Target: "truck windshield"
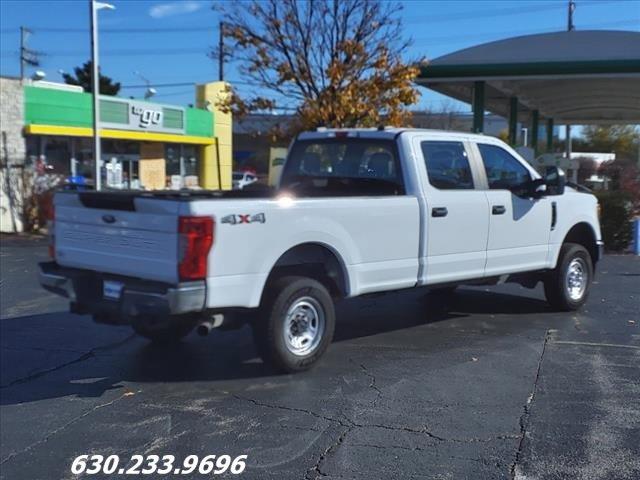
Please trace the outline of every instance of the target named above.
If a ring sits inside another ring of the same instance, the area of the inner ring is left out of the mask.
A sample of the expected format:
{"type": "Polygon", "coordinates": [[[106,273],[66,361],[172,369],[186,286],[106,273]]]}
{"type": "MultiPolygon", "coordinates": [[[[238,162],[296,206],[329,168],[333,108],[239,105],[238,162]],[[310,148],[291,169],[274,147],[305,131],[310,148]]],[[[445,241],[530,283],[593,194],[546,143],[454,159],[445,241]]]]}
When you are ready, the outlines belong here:
{"type": "Polygon", "coordinates": [[[404,190],[395,141],[389,140],[354,138],[324,138],[320,139],[295,141],[285,165],[280,185],[281,189],[290,190],[299,195],[319,196],[388,195],[404,195],[404,190]]]}

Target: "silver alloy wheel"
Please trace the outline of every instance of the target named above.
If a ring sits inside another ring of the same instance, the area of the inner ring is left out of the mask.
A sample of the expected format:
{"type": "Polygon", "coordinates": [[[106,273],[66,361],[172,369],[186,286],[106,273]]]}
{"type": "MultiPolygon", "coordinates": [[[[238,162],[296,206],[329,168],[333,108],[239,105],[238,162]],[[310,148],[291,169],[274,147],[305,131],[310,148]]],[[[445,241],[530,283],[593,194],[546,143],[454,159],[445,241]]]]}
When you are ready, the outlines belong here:
{"type": "Polygon", "coordinates": [[[288,350],[293,354],[299,356],[303,356],[307,355],[316,349],[320,343],[323,337],[325,328],[325,317],[324,310],[320,303],[315,299],[308,296],[296,299],[290,306],[284,318],[284,327],[283,332],[285,344],[288,350]]]}
{"type": "Polygon", "coordinates": [[[565,287],[569,298],[573,301],[577,301],[581,300],[585,293],[587,287],[589,274],[586,262],[581,258],[577,257],[577,258],[572,259],[567,269],[565,280],[565,287]]]}

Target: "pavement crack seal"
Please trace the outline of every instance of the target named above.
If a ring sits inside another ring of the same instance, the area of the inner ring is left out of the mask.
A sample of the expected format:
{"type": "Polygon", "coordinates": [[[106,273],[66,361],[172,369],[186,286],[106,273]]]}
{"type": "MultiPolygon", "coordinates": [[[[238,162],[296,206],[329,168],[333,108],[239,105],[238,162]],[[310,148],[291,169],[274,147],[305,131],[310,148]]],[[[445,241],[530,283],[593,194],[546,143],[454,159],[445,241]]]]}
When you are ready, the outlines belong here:
{"type": "Polygon", "coordinates": [[[111,406],[126,397],[134,395],[134,392],[127,391],[118,397],[108,402],[94,406],[82,414],[70,420],[61,426],[48,433],[42,438],[19,451],[12,453],[0,462],[0,466],[8,462],[18,456],[24,454],[45,443],[52,437],[93,413],[105,407],[111,406]]]}
{"type": "Polygon", "coordinates": [[[431,433],[424,425],[422,428],[417,428],[402,426],[392,426],[381,424],[365,424],[363,425],[356,425],[357,427],[364,428],[376,428],[395,431],[401,431],[410,433],[421,434],[428,436],[428,437],[441,442],[454,441],[454,442],[459,440],[448,439],[431,433]]]}
{"type": "Polygon", "coordinates": [[[520,431],[520,438],[513,462],[510,469],[511,478],[515,479],[519,477],[518,464],[520,462],[525,439],[532,406],[537,390],[538,383],[540,376],[541,368],[547,345],[549,342],[552,330],[547,330],[545,334],[541,353],[538,361],[534,383],[530,394],[523,408],[523,412],[519,419],[520,431]]]}
{"type": "Polygon", "coordinates": [[[346,429],[338,436],[336,440],[329,445],[320,455],[314,466],[307,470],[305,474],[305,480],[310,480],[319,476],[325,477],[330,475],[321,470],[321,466],[325,459],[335,450],[343,443],[346,437],[357,425],[352,425],[346,429]],[[312,474],[315,477],[311,477],[312,474]]]}
{"type": "Polygon", "coordinates": [[[324,460],[336,449],[342,444],[345,438],[353,429],[361,426],[345,417],[346,422],[336,418],[320,414],[311,410],[294,407],[265,403],[254,399],[236,394],[231,394],[232,397],[239,400],[249,402],[257,406],[273,409],[281,410],[306,414],[314,417],[320,419],[346,427],[344,431],[339,435],[337,439],[333,442],[321,453],[313,467],[307,470],[305,474],[305,480],[310,480],[315,472],[315,478],[328,475],[322,471],[320,467],[324,460]]]}
{"type": "Polygon", "coordinates": [[[37,371],[25,377],[19,378],[8,383],[0,386],[0,390],[31,381],[53,372],[60,370],[67,367],[84,361],[95,356],[95,354],[101,351],[107,351],[123,345],[136,336],[135,332],[122,340],[114,343],[96,347],[86,352],[74,359],[59,365],[46,369],[37,371]]]}
{"type": "Polygon", "coordinates": [[[322,471],[321,466],[324,461],[342,444],[349,433],[358,428],[378,428],[388,430],[406,432],[425,435],[439,442],[465,443],[488,442],[496,440],[511,439],[521,439],[521,435],[500,435],[486,439],[478,438],[462,439],[441,437],[429,431],[426,426],[419,428],[404,426],[395,426],[380,424],[364,424],[356,422],[344,416],[344,421],[340,419],[315,412],[312,410],[262,402],[255,399],[237,394],[230,394],[233,398],[265,408],[294,412],[309,415],[338,425],[345,428],[335,441],[330,444],[319,456],[314,466],[308,469],[305,475],[305,480],[309,480],[313,478],[329,476],[330,475],[322,471]]]}
{"type": "Polygon", "coordinates": [[[268,408],[288,411],[302,413],[330,422],[336,423],[345,427],[351,427],[358,426],[350,420],[345,418],[347,423],[337,418],[327,416],[319,414],[311,410],[294,407],[290,407],[266,403],[247,397],[236,394],[231,394],[233,398],[243,401],[252,403],[257,406],[268,408]]]}
{"type": "Polygon", "coordinates": [[[371,373],[369,371],[364,364],[360,363],[359,366],[363,373],[370,379],[369,388],[376,392],[376,398],[372,401],[372,406],[375,406],[379,400],[382,396],[382,392],[376,384],[376,377],[371,373]]]}

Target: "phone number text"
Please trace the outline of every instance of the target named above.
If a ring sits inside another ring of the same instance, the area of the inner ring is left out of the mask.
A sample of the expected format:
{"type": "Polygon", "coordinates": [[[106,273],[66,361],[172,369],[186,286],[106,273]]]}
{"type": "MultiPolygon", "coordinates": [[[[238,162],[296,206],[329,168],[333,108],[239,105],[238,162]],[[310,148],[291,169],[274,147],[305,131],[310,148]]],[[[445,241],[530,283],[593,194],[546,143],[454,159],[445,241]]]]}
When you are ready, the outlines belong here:
{"type": "Polygon", "coordinates": [[[106,456],[95,454],[91,455],[81,455],[75,458],[71,465],[71,473],[75,475],[84,474],[90,475],[97,474],[139,475],[162,474],[187,475],[193,473],[199,473],[204,475],[217,474],[222,474],[228,471],[232,474],[240,474],[245,470],[247,455],[240,455],[234,458],[229,455],[207,455],[201,458],[197,455],[189,455],[180,462],[172,455],[132,455],[122,464],[119,454],[106,456]]]}

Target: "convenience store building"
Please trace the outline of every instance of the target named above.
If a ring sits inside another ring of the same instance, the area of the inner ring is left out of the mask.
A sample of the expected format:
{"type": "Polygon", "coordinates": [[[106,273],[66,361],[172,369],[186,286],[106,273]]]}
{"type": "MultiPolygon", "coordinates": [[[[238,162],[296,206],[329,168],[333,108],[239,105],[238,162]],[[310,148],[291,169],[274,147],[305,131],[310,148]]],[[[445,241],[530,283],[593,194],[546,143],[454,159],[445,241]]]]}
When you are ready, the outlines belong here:
{"type": "MultiPolygon", "coordinates": [[[[153,190],[174,187],[231,188],[231,135],[229,116],[215,110],[216,96],[222,92],[223,85],[219,83],[196,86],[196,103],[200,108],[183,107],[109,96],[100,96],[100,136],[102,140],[102,173],[105,186],[116,188],[127,186],[153,190]]],[[[68,89],[66,85],[34,85],[24,86],[24,133],[27,144],[27,155],[42,159],[50,171],[93,181],[92,120],[91,94],[68,89]]]]}
{"type": "MultiPolygon", "coordinates": [[[[226,85],[221,81],[195,86],[195,108],[104,95],[100,95],[101,172],[103,189],[230,189],[232,164],[232,116],[216,107],[226,90],[226,85]]],[[[2,188],[2,231],[20,231],[25,198],[38,177],[54,178],[58,183],[71,182],[91,186],[94,182],[92,96],[80,87],[49,82],[30,82],[4,77],[1,84],[2,96],[1,180],[2,188]]]]}

